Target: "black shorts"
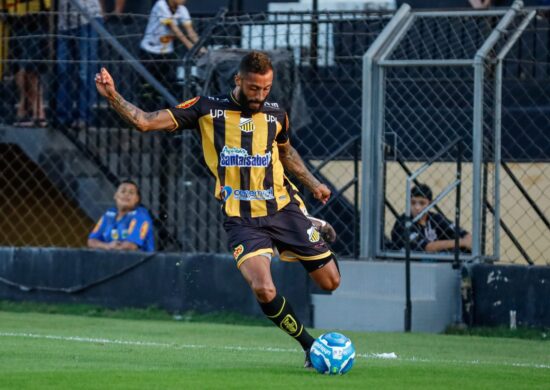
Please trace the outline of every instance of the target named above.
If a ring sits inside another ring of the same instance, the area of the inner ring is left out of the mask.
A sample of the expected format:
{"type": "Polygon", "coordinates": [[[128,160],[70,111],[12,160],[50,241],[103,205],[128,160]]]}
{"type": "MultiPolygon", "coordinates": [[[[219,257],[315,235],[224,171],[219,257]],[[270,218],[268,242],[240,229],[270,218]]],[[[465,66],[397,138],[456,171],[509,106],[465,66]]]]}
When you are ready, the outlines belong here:
{"type": "Polygon", "coordinates": [[[229,249],[233,252],[237,267],[250,258],[258,255],[274,253],[273,248],[277,248],[281,261],[300,261],[309,272],[321,267],[332,259],[332,253],[318,231],[301,211],[296,203],[292,202],[274,214],[264,217],[250,218],[228,217],[224,223],[224,228],[227,233],[229,249]]]}

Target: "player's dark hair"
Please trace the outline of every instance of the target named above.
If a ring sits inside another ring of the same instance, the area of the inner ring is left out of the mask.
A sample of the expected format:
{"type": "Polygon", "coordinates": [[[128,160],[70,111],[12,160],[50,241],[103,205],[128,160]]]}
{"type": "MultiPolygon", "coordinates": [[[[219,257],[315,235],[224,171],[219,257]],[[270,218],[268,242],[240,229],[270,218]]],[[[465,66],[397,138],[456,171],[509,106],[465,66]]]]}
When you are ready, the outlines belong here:
{"type": "Polygon", "coordinates": [[[424,184],[418,184],[411,189],[411,197],[422,197],[426,198],[430,201],[432,201],[433,197],[432,191],[430,187],[428,185],[424,184]]]}
{"type": "Polygon", "coordinates": [[[123,179],[118,182],[117,189],[123,184],[130,184],[134,186],[136,188],[139,199],[138,206],[141,202],[141,198],[142,200],[140,188],[136,182],[130,179],[123,179]]]}
{"type": "Polygon", "coordinates": [[[239,74],[244,75],[250,73],[254,73],[263,75],[267,73],[271,70],[273,70],[273,66],[270,57],[266,53],[258,51],[252,51],[243,57],[240,63],[239,68],[239,74]]]}

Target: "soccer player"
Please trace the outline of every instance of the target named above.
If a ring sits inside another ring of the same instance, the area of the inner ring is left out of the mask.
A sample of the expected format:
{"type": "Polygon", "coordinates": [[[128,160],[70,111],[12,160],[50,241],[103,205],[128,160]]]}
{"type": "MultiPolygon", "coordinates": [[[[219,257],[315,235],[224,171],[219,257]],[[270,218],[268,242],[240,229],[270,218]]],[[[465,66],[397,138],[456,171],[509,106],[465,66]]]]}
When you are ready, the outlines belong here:
{"type": "Polygon", "coordinates": [[[274,246],[279,250],[281,260],[299,261],[316,283],[324,290],[333,291],[340,285],[340,275],[336,259],[309,219],[303,214],[294,198],[294,191],[285,176],[285,172],[293,174],[321,203],[326,203],[331,195],[329,188],[313,176],[289,141],[289,120],[285,111],[276,102],[267,102],[274,76],[271,60],[265,53],[253,51],[242,58],[235,80],[235,88],[227,94],[213,97],[198,96],[175,107],[153,112],[145,112],[127,101],[117,92],[111,76],[104,67],[96,77],[98,92],[107,99],[114,110],[124,119],[141,132],[157,130],[172,132],[182,129],[194,129],[200,133],[203,155],[208,168],[216,180],[215,196],[221,203],[225,217],[224,226],[236,265],[251,288],[264,314],[277,326],[299,342],[305,352],[305,367],[311,367],[309,351],[314,339],[307,331],[286,298],[278,292],[272,279],[270,264],[274,246]]]}

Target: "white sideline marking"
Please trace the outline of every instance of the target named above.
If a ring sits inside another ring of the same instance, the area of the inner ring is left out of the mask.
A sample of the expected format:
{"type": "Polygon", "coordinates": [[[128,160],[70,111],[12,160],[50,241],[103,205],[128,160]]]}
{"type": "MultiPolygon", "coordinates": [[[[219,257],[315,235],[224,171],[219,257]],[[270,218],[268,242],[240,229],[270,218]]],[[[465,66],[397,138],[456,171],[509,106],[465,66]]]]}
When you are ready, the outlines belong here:
{"type": "MultiPolygon", "coordinates": [[[[270,347],[219,346],[219,347],[196,344],[177,344],[143,341],[121,340],[116,339],[94,338],[75,336],[68,336],[48,335],[29,333],[0,332],[0,337],[15,337],[56,340],[103,344],[127,345],[151,347],[156,347],[182,349],[218,349],[236,351],[286,352],[301,352],[300,350],[294,349],[270,347]]],[[[516,367],[544,369],[550,369],[550,365],[546,364],[530,363],[520,363],[514,362],[510,363],[473,360],[469,361],[419,358],[415,357],[407,358],[399,357],[393,352],[389,353],[357,353],[357,357],[368,359],[391,359],[410,362],[435,363],[474,365],[496,365],[516,367]]]]}

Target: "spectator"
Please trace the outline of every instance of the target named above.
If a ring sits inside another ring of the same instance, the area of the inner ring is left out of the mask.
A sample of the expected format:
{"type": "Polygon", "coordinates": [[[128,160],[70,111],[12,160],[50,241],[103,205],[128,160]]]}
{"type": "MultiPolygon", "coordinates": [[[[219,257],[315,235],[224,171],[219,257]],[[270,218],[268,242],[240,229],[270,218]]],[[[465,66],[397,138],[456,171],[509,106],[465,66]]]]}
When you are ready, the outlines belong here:
{"type": "MultiPolygon", "coordinates": [[[[186,0],[158,0],[153,7],[150,14],[145,32],[140,44],[141,52],[140,56],[146,68],[158,81],[170,87],[176,85],[176,61],[178,58],[175,52],[173,40],[177,39],[189,50],[198,42],[199,38],[193,27],[191,17],[188,10],[185,6],[186,0]],[[183,26],[185,33],[180,29],[179,25],[183,26]]],[[[153,102],[156,108],[159,102],[153,102]]]]}
{"type": "Polygon", "coordinates": [[[14,15],[11,35],[15,37],[12,56],[16,61],[15,79],[19,97],[16,114],[15,126],[26,127],[47,127],[42,85],[40,75],[44,70],[44,65],[40,63],[47,55],[47,41],[44,34],[48,30],[47,25],[48,21],[46,16],[39,13],[50,9],[51,0],[17,0],[7,4],[7,12],[14,15]]]}
{"type": "MultiPolygon", "coordinates": [[[[411,226],[410,236],[411,250],[416,251],[438,252],[442,251],[453,250],[455,246],[455,225],[439,213],[435,213],[427,212],[421,219],[411,226]]],[[[429,205],[432,200],[432,192],[429,186],[423,184],[419,184],[411,189],[411,215],[413,219],[418,215],[429,205]]],[[[406,216],[402,215],[396,221],[391,233],[394,249],[401,249],[405,247],[407,237],[405,237],[405,226],[406,216]]],[[[471,250],[471,235],[462,229],[460,229],[460,238],[459,242],[460,248],[464,249],[471,250]]]]}
{"type": "Polygon", "coordinates": [[[111,250],[139,250],[147,252],[151,252],[155,251],[153,228],[152,219],[147,209],[140,205],[141,197],[138,185],[134,182],[130,180],[123,180],[119,185],[115,193],[114,198],[116,207],[113,207],[107,210],[97,223],[89,236],[87,245],[91,248],[111,250]]]}
{"type": "MultiPolygon", "coordinates": [[[[94,106],[97,102],[97,92],[95,87],[94,76],[98,69],[97,65],[98,53],[98,34],[92,26],[88,18],[80,14],[79,10],[73,6],[69,0],[59,0],[58,32],[59,36],[57,43],[57,68],[58,74],[63,76],[58,78],[57,104],[56,109],[57,119],[61,125],[82,128],[87,127],[92,124],[94,119],[93,110],[94,106]],[[75,70],[78,74],[75,84],[75,70]],[[78,62],[76,68],[74,62],[78,62]]],[[[102,22],[102,11],[99,0],[79,0],[79,3],[90,17],[95,18],[98,22],[102,22]]]]}

